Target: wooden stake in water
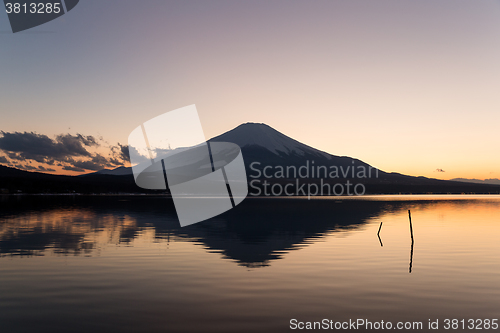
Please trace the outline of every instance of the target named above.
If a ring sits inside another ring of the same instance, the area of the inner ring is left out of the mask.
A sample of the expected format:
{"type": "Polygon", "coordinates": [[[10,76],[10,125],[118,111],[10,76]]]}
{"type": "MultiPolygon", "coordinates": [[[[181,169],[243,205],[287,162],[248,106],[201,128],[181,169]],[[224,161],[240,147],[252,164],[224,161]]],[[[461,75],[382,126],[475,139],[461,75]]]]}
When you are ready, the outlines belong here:
{"type": "Polygon", "coordinates": [[[413,244],[414,239],[413,235],[413,231],[411,218],[411,214],[410,210],[408,210],[409,218],[410,230],[412,242],[413,244]]]}
{"type": "Polygon", "coordinates": [[[409,209],[408,212],[409,216],[410,230],[412,242],[411,245],[410,259],[409,272],[410,274],[412,271],[412,264],[413,254],[414,242],[413,231],[411,217],[411,213],[409,209]]]}

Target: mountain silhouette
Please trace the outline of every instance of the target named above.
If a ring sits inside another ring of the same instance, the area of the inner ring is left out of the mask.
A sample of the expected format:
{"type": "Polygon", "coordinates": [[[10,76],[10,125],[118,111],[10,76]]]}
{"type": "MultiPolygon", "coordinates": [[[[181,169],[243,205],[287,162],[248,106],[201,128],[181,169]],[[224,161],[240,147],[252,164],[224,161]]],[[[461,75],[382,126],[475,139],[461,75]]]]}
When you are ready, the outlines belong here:
{"type": "Polygon", "coordinates": [[[491,184],[500,185],[500,179],[494,178],[487,179],[483,180],[475,179],[459,178],[450,179],[453,181],[465,182],[483,184],[491,184]]]}
{"type": "Polygon", "coordinates": [[[209,140],[209,142],[231,142],[237,144],[242,150],[244,156],[245,164],[249,165],[253,162],[257,161],[264,165],[303,165],[307,160],[311,161],[315,161],[316,165],[321,165],[352,166],[353,162],[357,165],[370,167],[370,165],[357,159],[345,156],[336,156],[309,146],[291,138],[265,124],[259,123],[245,123],[223,134],[209,140]]]}
{"type": "Polygon", "coordinates": [[[276,154],[294,154],[303,155],[308,154],[329,158],[331,155],[325,152],[315,149],[289,137],[269,126],[262,123],[245,123],[223,134],[213,138],[209,141],[223,141],[232,142],[242,147],[248,147],[257,146],[268,150],[276,154]]]}
{"type": "MultiPolygon", "coordinates": [[[[376,170],[376,168],[365,162],[358,159],[346,156],[336,156],[304,144],[286,135],[263,123],[245,123],[227,132],[213,138],[208,142],[231,142],[237,144],[242,150],[249,181],[252,174],[251,163],[259,162],[260,169],[266,166],[276,167],[281,166],[285,167],[289,166],[299,168],[308,164],[317,166],[336,167],[343,170],[354,167],[376,170]]],[[[378,169],[377,176],[358,180],[367,186],[367,194],[400,193],[500,193],[500,186],[476,186],[477,184],[410,176],[394,172],[386,172],[378,169]]],[[[353,180],[352,172],[340,173],[338,179],[328,179],[324,181],[333,183],[343,179],[353,180]]],[[[308,182],[320,185],[317,173],[315,177],[309,177],[308,182]]],[[[274,182],[287,182],[283,179],[278,180],[274,182]]]]}
{"type": "Polygon", "coordinates": [[[126,175],[131,175],[132,173],[132,168],[123,166],[121,166],[114,169],[104,169],[96,172],[93,174],[106,175],[115,175],[119,176],[126,175]]]}

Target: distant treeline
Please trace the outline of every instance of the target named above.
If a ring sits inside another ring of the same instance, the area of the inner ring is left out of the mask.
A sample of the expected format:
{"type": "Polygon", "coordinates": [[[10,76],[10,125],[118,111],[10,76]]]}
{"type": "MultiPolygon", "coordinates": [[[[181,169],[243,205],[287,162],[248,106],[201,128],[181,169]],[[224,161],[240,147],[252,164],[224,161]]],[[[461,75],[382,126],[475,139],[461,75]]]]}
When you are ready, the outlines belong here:
{"type": "MultiPolygon", "coordinates": [[[[292,179],[248,178],[249,184],[249,196],[256,196],[277,195],[279,188],[283,189],[280,195],[287,196],[284,190],[295,195],[307,195],[308,188],[319,190],[317,195],[321,195],[321,188],[325,189],[323,195],[335,195],[332,191],[335,184],[343,184],[344,190],[343,196],[347,194],[346,182],[350,182],[350,193],[353,193],[355,184],[362,184],[366,194],[495,194],[500,194],[500,185],[480,184],[432,179],[421,177],[414,177],[397,174],[389,174],[383,173],[379,178],[363,179],[292,179]],[[330,193],[326,192],[326,183],[330,189],[330,193]],[[275,192],[271,191],[273,184],[275,192]],[[303,186],[301,191],[299,186],[303,186]]],[[[94,174],[79,176],[67,176],[28,172],[6,167],[0,165],[0,194],[31,193],[81,193],[85,194],[96,193],[140,193],[153,194],[168,193],[169,191],[146,190],[136,186],[133,175],[106,175],[94,174]]],[[[340,185],[335,188],[340,194],[340,185]]],[[[361,186],[356,189],[361,192],[361,186]]]]}
{"type": "Polygon", "coordinates": [[[0,166],[0,193],[4,194],[27,193],[105,193],[161,193],[158,191],[151,191],[142,189],[137,186],[132,175],[117,176],[113,175],[100,175],[96,174],[79,176],[72,176],[52,175],[32,172],[28,172],[0,166]]]}

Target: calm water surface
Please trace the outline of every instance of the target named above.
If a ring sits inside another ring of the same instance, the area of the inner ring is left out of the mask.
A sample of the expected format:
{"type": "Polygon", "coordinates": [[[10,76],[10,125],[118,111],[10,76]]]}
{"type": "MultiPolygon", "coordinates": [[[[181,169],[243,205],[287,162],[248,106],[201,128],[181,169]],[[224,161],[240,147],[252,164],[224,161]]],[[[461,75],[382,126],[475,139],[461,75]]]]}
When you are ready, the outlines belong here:
{"type": "Polygon", "coordinates": [[[0,200],[0,332],[271,332],[290,331],[290,320],[315,321],[326,318],[338,321],[361,318],[376,321],[422,321],[426,326],[429,319],[500,318],[500,196],[387,196],[344,199],[265,199],[249,198],[235,209],[216,218],[180,229],[171,200],[160,197],[54,197],[2,196],[0,200]],[[412,248],[408,218],[408,208],[412,214],[414,244],[412,248]],[[380,240],[376,234],[382,221],[380,240]]]}

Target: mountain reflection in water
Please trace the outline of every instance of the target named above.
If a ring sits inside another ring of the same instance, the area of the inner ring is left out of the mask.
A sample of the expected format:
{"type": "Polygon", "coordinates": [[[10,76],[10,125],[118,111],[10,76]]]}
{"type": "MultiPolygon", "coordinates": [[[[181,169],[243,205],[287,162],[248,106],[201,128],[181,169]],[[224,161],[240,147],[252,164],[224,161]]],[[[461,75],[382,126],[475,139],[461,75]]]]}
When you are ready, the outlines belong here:
{"type": "Polygon", "coordinates": [[[353,201],[273,199],[248,199],[240,206],[218,217],[184,228],[179,227],[174,207],[170,199],[163,197],[82,197],[62,196],[58,197],[4,197],[1,203],[0,228],[0,252],[1,256],[82,255],[91,256],[104,247],[111,245],[127,245],[146,230],[153,231],[152,242],[167,242],[188,241],[200,244],[210,252],[217,252],[241,265],[252,267],[267,266],[274,260],[281,259],[289,251],[299,249],[326,234],[360,228],[370,219],[380,214],[387,207],[372,201],[353,201]]]}
{"type": "Polygon", "coordinates": [[[498,318],[500,263],[500,196],[383,196],[356,198],[277,199],[248,198],[234,209],[207,221],[180,229],[171,200],[165,197],[121,196],[114,197],[54,196],[0,196],[0,323],[6,332],[189,332],[289,332],[291,318],[303,321],[320,321],[326,318],[339,321],[362,318],[372,321],[404,321],[428,323],[429,319],[443,321],[447,318],[498,318]],[[411,212],[414,238],[412,243],[407,210],[411,212]]]}

